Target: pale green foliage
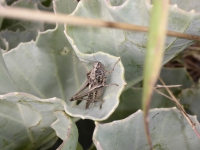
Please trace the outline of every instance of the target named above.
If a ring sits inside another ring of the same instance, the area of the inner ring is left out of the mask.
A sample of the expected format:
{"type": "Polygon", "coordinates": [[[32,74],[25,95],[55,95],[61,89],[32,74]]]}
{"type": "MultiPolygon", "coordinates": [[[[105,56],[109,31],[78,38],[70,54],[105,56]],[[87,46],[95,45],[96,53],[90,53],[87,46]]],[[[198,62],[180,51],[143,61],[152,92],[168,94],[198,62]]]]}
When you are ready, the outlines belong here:
{"type": "Polygon", "coordinates": [[[57,139],[54,130],[49,126],[56,120],[56,116],[54,114],[55,111],[60,111],[64,110],[63,101],[55,98],[47,99],[40,99],[31,95],[23,93],[10,93],[0,97],[0,108],[1,106],[0,112],[1,120],[0,124],[1,128],[1,146],[0,144],[1,149],[9,150],[14,149],[35,149],[43,147],[49,147],[53,145],[57,139]]]}
{"type": "Polygon", "coordinates": [[[75,124],[71,119],[71,118],[67,116],[64,112],[58,111],[56,112],[55,113],[57,118],[58,118],[51,126],[56,132],[58,136],[59,137],[64,141],[62,145],[60,146],[58,150],[65,150],[72,149],[76,150],[76,148],[78,140],[78,132],[77,128],[75,124]]]}
{"type": "Polygon", "coordinates": [[[180,96],[181,101],[182,105],[194,115],[196,115],[198,120],[200,120],[200,110],[199,108],[200,100],[199,96],[200,98],[200,83],[197,84],[197,85],[189,89],[183,90],[180,96]]]}
{"type": "MultiPolygon", "coordinates": [[[[169,149],[170,150],[176,149],[187,150],[195,150],[200,149],[199,139],[197,137],[195,133],[187,122],[187,121],[180,112],[176,108],[172,108],[168,109],[164,108],[162,109],[152,109],[149,113],[150,124],[149,128],[151,136],[155,150],[161,150],[159,149],[165,150],[169,149]]],[[[94,132],[94,142],[98,150],[105,149],[103,150],[108,150],[112,147],[111,149],[120,150],[124,149],[128,150],[132,149],[137,150],[149,150],[149,146],[145,136],[144,125],[142,118],[143,114],[140,110],[125,119],[117,121],[111,123],[103,124],[96,123],[96,128],[94,132]]],[[[192,120],[197,124],[197,129],[200,130],[200,127],[196,118],[191,116],[192,120]]]]}
{"type": "MultiPolygon", "coordinates": [[[[55,29],[47,30],[38,34],[37,29],[44,30],[44,24],[21,21],[15,21],[13,26],[9,28],[11,31],[1,31],[0,44],[4,50],[13,49],[0,55],[0,121],[0,149],[6,150],[7,149],[46,149],[54,144],[55,140],[59,137],[64,141],[62,149],[81,149],[80,145],[77,147],[78,132],[75,124],[72,120],[78,120],[77,118],[71,119],[68,115],[75,117],[86,118],[97,121],[107,121],[123,119],[113,123],[103,125],[98,122],[94,136],[94,141],[97,148],[101,146],[109,150],[122,147],[122,149],[143,149],[148,148],[142,122],[143,121],[141,110],[134,114],[141,106],[141,96],[142,88],[129,88],[133,85],[141,81],[144,58],[146,53],[147,33],[104,28],[99,28],[56,25],[55,29]],[[86,79],[86,70],[82,62],[83,60],[88,69],[91,69],[94,61],[100,61],[105,65],[106,70],[110,70],[119,57],[123,60],[117,64],[113,73],[108,76],[107,84],[114,83],[120,85],[105,87],[103,98],[104,100],[103,107],[100,111],[98,103],[85,111],[85,100],[78,105],[74,102],[69,101],[70,97],[74,95],[84,83],[86,79]],[[13,30],[19,26],[24,29],[14,32],[13,30]],[[29,39],[21,34],[31,35],[29,39]],[[122,92],[127,81],[126,91],[122,92]],[[31,42],[24,43],[23,38],[31,42]],[[15,44],[10,44],[12,40],[15,44]],[[125,119],[129,114],[133,114],[125,119]],[[115,132],[120,130],[120,134],[115,132]]],[[[84,0],[78,3],[74,0],[55,0],[53,3],[54,12],[68,14],[90,18],[148,26],[152,7],[147,0],[112,0],[109,4],[109,0],[84,0]]],[[[150,123],[153,145],[157,149],[161,148],[166,149],[200,149],[198,138],[178,110],[166,108],[164,109],[152,110],[150,114],[150,123]],[[191,134],[191,140],[187,137],[191,134]],[[154,114],[158,114],[153,118],[154,114]]],[[[200,35],[198,28],[199,26],[199,14],[191,13],[182,11],[174,6],[170,6],[170,11],[168,28],[175,31],[184,32],[200,35]]],[[[183,89],[191,87],[192,83],[184,69],[164,69],[161,75],[166,84],[183,84],[183,87],[174,90],[176,97],[183,89]]],[[[167,37],[166,48],[164,54],[164,63],[174,57],[194,41],[172,37],[167,37]]],[[[155,93],[153,99],[152,107],[169,107],[174,105],[166,99],[155,93]]],[[[176,1],[182,9],[189,10],[193,8],[199,12],[199,8],[195,1],[188,1],[176,1]]],[[[18,1],[15,5],[19,4],[28,8],[36,8],[35,5],[30,5],[22,1],[18,1]]],[[[5,1],[1,1],[0,3],[5,5],[5,1]]],[[[4,19],[0,18],[0,25],[4,19]]],[[[40,1],[36,0],[34,2],[38,3],[40,1]]]]}

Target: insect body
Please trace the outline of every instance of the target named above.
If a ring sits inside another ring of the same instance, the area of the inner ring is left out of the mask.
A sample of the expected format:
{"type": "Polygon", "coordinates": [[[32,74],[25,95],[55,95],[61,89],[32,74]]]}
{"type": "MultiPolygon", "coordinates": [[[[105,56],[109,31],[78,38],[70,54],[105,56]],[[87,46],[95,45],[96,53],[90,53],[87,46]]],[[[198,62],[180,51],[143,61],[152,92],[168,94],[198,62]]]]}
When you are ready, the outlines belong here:
{"type": "Polygon", "coordinates": [[[89,108],[90,104],[92,103],[93,105],[96,101],[100,101],[101,102],[100,106],[100,110],[102,107],[103,99],[101,99],[101,97],[103,94],[103,89],[105,88],[101,87],[99,88],[97,88],[92,91],[88,93],[88,96],[89,100],[87,100],[85,109],[89,108]]]}
{"type": "Polygon", "coordinates": [[[90,85],[89,83],[89,89],[91,89],[94,85],[98,84],[102,84],[104,82],[104,78],[106,77],[105,69],[104,65],[100,62],[95,62],[93,66],[93,69],[88,73],[89,81],[90,85]]]}
{"type": "Polygon", "coordinates": [[[107,75],[113,72],[114,68],[116,65],[120,60],[120,58],[114,65],[111,71],[106,71],[104,65],[100,62],[95,62],[91,71],[87,72],[87,79],[85,83],[81,89],[69,100],[71,101],[78,100],[87,100],[86,106],[85,108],[87,109],[91,103],[96,103],[94,102],[100,101],[101,102],[100,107],[101,109],[102,107],[103,100],[101,98],[103,94],[103,90],[105,86],[115,85],[118,86],[117,84],[106,84],[107,75]]]}

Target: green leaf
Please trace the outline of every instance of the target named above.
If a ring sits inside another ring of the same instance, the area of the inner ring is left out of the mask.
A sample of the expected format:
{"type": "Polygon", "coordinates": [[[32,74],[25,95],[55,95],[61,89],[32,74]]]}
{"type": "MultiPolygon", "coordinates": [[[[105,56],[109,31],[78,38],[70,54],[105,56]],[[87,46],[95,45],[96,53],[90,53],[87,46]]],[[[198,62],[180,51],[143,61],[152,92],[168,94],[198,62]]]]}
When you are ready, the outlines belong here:
{"type": "MultiPolygon", "coordinates": [[[[44,24],[40,22],[24,21],[18,20],[4,19],[2,31],[0,32],[0,36],[8,41],[9,45],[9,49],[15,48],[16,46],[22,42],[28,42],[32,40],[35,40],[38,34],[39,29],[41,31],[42,31],[44,27],[44,24]]],[[[18,1],[13,3],[12,6],[13,7],[24,7],[28,9],[33,9],[38,10],[38,9],[35,3],[31,1],[21,0],[18,1]]]]}
{"type": "MultiPolygon", "coordinates": [[[[99,103],[96,107],[92,107],[88,109],[85,109],[86,101],[81,102],[78,106],[71,107],[67,108],[67,113],[75,117],[79,117],[83,119],[101,120],[105,120],[106,119],[114,112],[117,107],[119,103],[119,99],[120,95],[121,94],[126,83],[125,84],[124,77],[124,69],[120,61],[116,66],[114,70],[109,76],[107,80],[107,84],[118,84],[118,86],[109,86],[105,87],[103,97],[102,99],[104,100],[103,107],[101,110],[99,107],[99,103]]],[[[80,53],[77,50],[77,54],[82,58],[86,60],[91,60],[90,62],[85,64],[90,66],[94,63],[91,64],[91,61],[99,60],[106,66],[106,70],[110,70],[117,61],[119,58],[111,56],[112,55],[106,54],[101,52],[95,53],[92,55],[84,55],[80,53]]],[[[76,50],[75,48],[77,47],[74,47],[75,51],[76,50]]]]}
{"type": "Polygon", "coordinates": [[[0,37],[4,38],[4,40],[5,38],[7,42],[8,40],[9,45],[9,49],[13,49],[14,48],[20,43],[24,42],[28,42],[32,40],[35,40],[38,33],[38,32],[34,30],[30,30],[20,31],[19,30],[15,32],[7,30],[2,31],[0,33],[0,37]]]}
{"type": "MultiPolygon", "coordinates": [[[[195,150],[200,149],[199,139],[192,128],[180,112],[175,108],[170,108],[166,109],[154,109],[150,110],[149,115],[150,126],[149,127],[154,149],[168,149],[195,150]]],[[[93,140],[98,150],[102,149],[107,150],[120,150],[124,149],[145,150],[149,150],[149,146],[145,135],[143,119],[143,114],[141,110],[140,110],[125,119],[117,121],[111,122],[113,123],[101,124],[96,122],[96,126],[93,137],[93,140]]],[[[196,118],[191,116],[192,120],[196,123],[197,130],[200,130],[200,126],[196,118]]]]}
{"type": "Polygon", "coordinates": [[[60,111],[64,110],[65,103],[61,100],[56,98],[46,99],[40,99],[34,96],[24,93],[10,93],[5,95],[0,95],[0,127],[1,125],[0,131],[1,135],[0,140],[0,149],[10,150],[11,149],[35,149],[45,147],[51,147],[55,143],[57,139],[56,135],[54,131],[50,126],[56,120],[56,116],[54,114],[55,111],[60,111]]]}
{"type": "Polygon", "coordinates": [[[182,91],[182,93],[180,95],[180,101],[181,103],[188,112],[193,115],[196,115],[198,120],[200,120],[200,112],[199,108],[200,102],[200,83],[197,83],[199,84],[193,87],[182,91]]]}
{"type": "Polygon", "coordinates": [[[66,0],[68,1],[64,0],[58,0],[54,1],[54,6],[57,6],[55,7],[54,7],[54,11],[58,13],[69,14],[71,14],[75,9],[78,3],[76,0],[66,0]]]}
{"type": "Polygon", "coordinates": [[[19,90],[13,81],[13,80],[10,75],[6,66],[4,60],[2,56],[2,52],[0,48],[0,94],[4,94],[10,92],[19,91],[19,90]]]}
{"type": "MultiPolygon", "coordinates": [[[[19,46],[8,53],[4,53],[4,59],[10,73],[13,79],[17,86],[21,91],[32,94],[41,98],[45,98],[56,97],[61,98],[65,101],[67,95],[73,91],[78,88],[75,86],[80,86],[79,80],[85,80],[82,78],[78,78],[78,81],[75,82],[75,79],[69,79],[74,75],[72,71],[73,64],[75,63],[76,69],[79,69],[81,71],[80,64],[82,63],[76,64],[77,59],[68,54],[69,55],[65,55],[65,50],[68,50],[68,48],[63,46],[61,49],[61,45],[56,47],[49,48],[48,46],[44,47],[40,46],[37,46],[35,42],[28,42],[30,43],[20,44],[19,46]],[[67,86],[70,86],[70,89],[67,90],[67,86]]],[[[50,43],[54,44],[53,38],[50,43]]],[[[45,38],[41,42],[47,43],[47,41],[44,42],[45,38]]],[[[59,41],[64,41],[68,42],[64,39],[59,41]]],[[[60,35],[60,30],[57,30],[59,33],[60,35]]],[[[83,76],[84,74],[79,73],[83,76]]],[[[82,71],[85,69],[83,67],[82,71]]],[[[54,32],[55,34],[58,32],[54,32]]],[[[6,88],[6,84],[4,88],[6,88]]]]}
{"type": "MultiPolygon", "coordinates": [[[[188,73],[186,69],[187,68],[164,68],[166,67],[162,68],[160,75],[160,78],[164,81],[166,85],[180,85],[182,86],[178,89],[183,89],[191,87],[194,83],[192,79],[188,73]]],[[[159,81],[158,84],[161,84],[159,81]]]]}
{"type": "MultiPolygon", "coordinates": [[[[90,53],[100,51],[102,51],[116,56],[120,56],[123,64],[125,68],[125,78],[128,84],[126,87],[127,89],[142,79],[142,75],[144,58],[146,51],[147,33],[131,31],[103,28],[84,27],[72,26],[66,25],[66,36],[72,39],[74,45],[83,53],[90,53]]],[[[100,19],[110,21],[119,22],[123,22],[140,25],[147,26],[149,25],[150,14],[152,6],[149,1],[143,0],[133,0],[120,1],[118,4],[118,1],[113,1],[110,5],[109,1],[103,0],[89,1],[91,0],[85,0],[79,2],[76,9],[72,14],[74,16],[80,16],[82,17],[100,19]]],[[[174,6],[170,6],[169,22],[168,29],[181,32],[194,33],[199,36],[200,34],[195,26],[198,26],[199,14],[189,13],[182,11],[174,6]]],[[[179,39],[175,37],[167,37],[164,58],[163,64],[167,62],[174,57],[188,46],[194,42],[184,39],[179,39]]],[[[184,7],[190,7],[191,1],[187,1],[187,5],[184,7]]],[[[182,1],[178,1],[177,4],[182,3],[182,1]]],[[[193,3],[197,3],[194,0],[193,3]]]]}
{"type": "Polygon", "coordinates": [[[71,118],[67,116],[64,112],[58,111],[56,112],[55,112],[57,119],[51,126],[56,132],[57,136],[61,138],[63,141],[63,142],[59,147],[57,150],[67,150],[71,149],[72,150],[76,150],[76,149],[78,142],[78,132],[77,128],[75,124],[71,119],[71,118]]]}

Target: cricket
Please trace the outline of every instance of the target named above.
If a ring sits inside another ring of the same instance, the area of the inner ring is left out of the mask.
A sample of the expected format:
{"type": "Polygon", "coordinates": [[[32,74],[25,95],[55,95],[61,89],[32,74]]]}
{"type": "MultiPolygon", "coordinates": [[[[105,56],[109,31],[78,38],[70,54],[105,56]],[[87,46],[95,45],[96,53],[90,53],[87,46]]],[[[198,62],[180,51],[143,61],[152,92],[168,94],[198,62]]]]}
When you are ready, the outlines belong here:
{"type": "Polygon", "coordinates": [[[113,85],[118,86],[118,85],[114,83],[110,84],[106,84],[106,82],[108,74],[112,73],[113,72],[116,65],[121,59],[118,59],[113,66],[113,67],[111,70],[107,71],[105,70],[105,66],[100,62],[99,61],[95,61],[91,70],[86,73],[86,81],[79,91],[73,96],[70,99],[70,101],[80,101],[84,100],[88,101],[86,103],[85,109],[88,109],[90,106],[90,104],[94,104],[96,102],[100,102],[100,110],[104,101],[104,100],[100,98],[103,96],[103,91],[106,86],[110,86],[113,85]]]}

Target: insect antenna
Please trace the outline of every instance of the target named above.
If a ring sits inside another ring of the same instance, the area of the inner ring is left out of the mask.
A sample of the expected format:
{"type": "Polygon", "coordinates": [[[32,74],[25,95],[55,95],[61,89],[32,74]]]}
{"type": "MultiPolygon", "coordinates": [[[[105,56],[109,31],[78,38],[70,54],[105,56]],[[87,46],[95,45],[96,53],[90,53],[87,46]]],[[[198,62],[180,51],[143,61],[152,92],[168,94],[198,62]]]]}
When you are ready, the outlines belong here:
{"type": "Polygon", "coordinates": [[[84,44],[80,44],[87,47],[91,49],[92,49],[93,54],[95,61],[99,62],[95,57],[94,53],[94,49],[91,47],[87,45],[84,44]]]}
{"type": "MultiPolygon", "coordinates": [[[[91,49],[92,49],[94,58],[96,62],[99,62],[96,58],[94,54],[94,49],[91,47],[87,45],[83,44],[80,44],[87,47],[91,49]]],[[[109,68],[112,64],[113,66],[113,63],[115,63],[116,66],[116,62],[114,62],[106,66],[109,68]]],[[[118,61],[119,61],[119,60],[118,59],[118,61]]]]}

